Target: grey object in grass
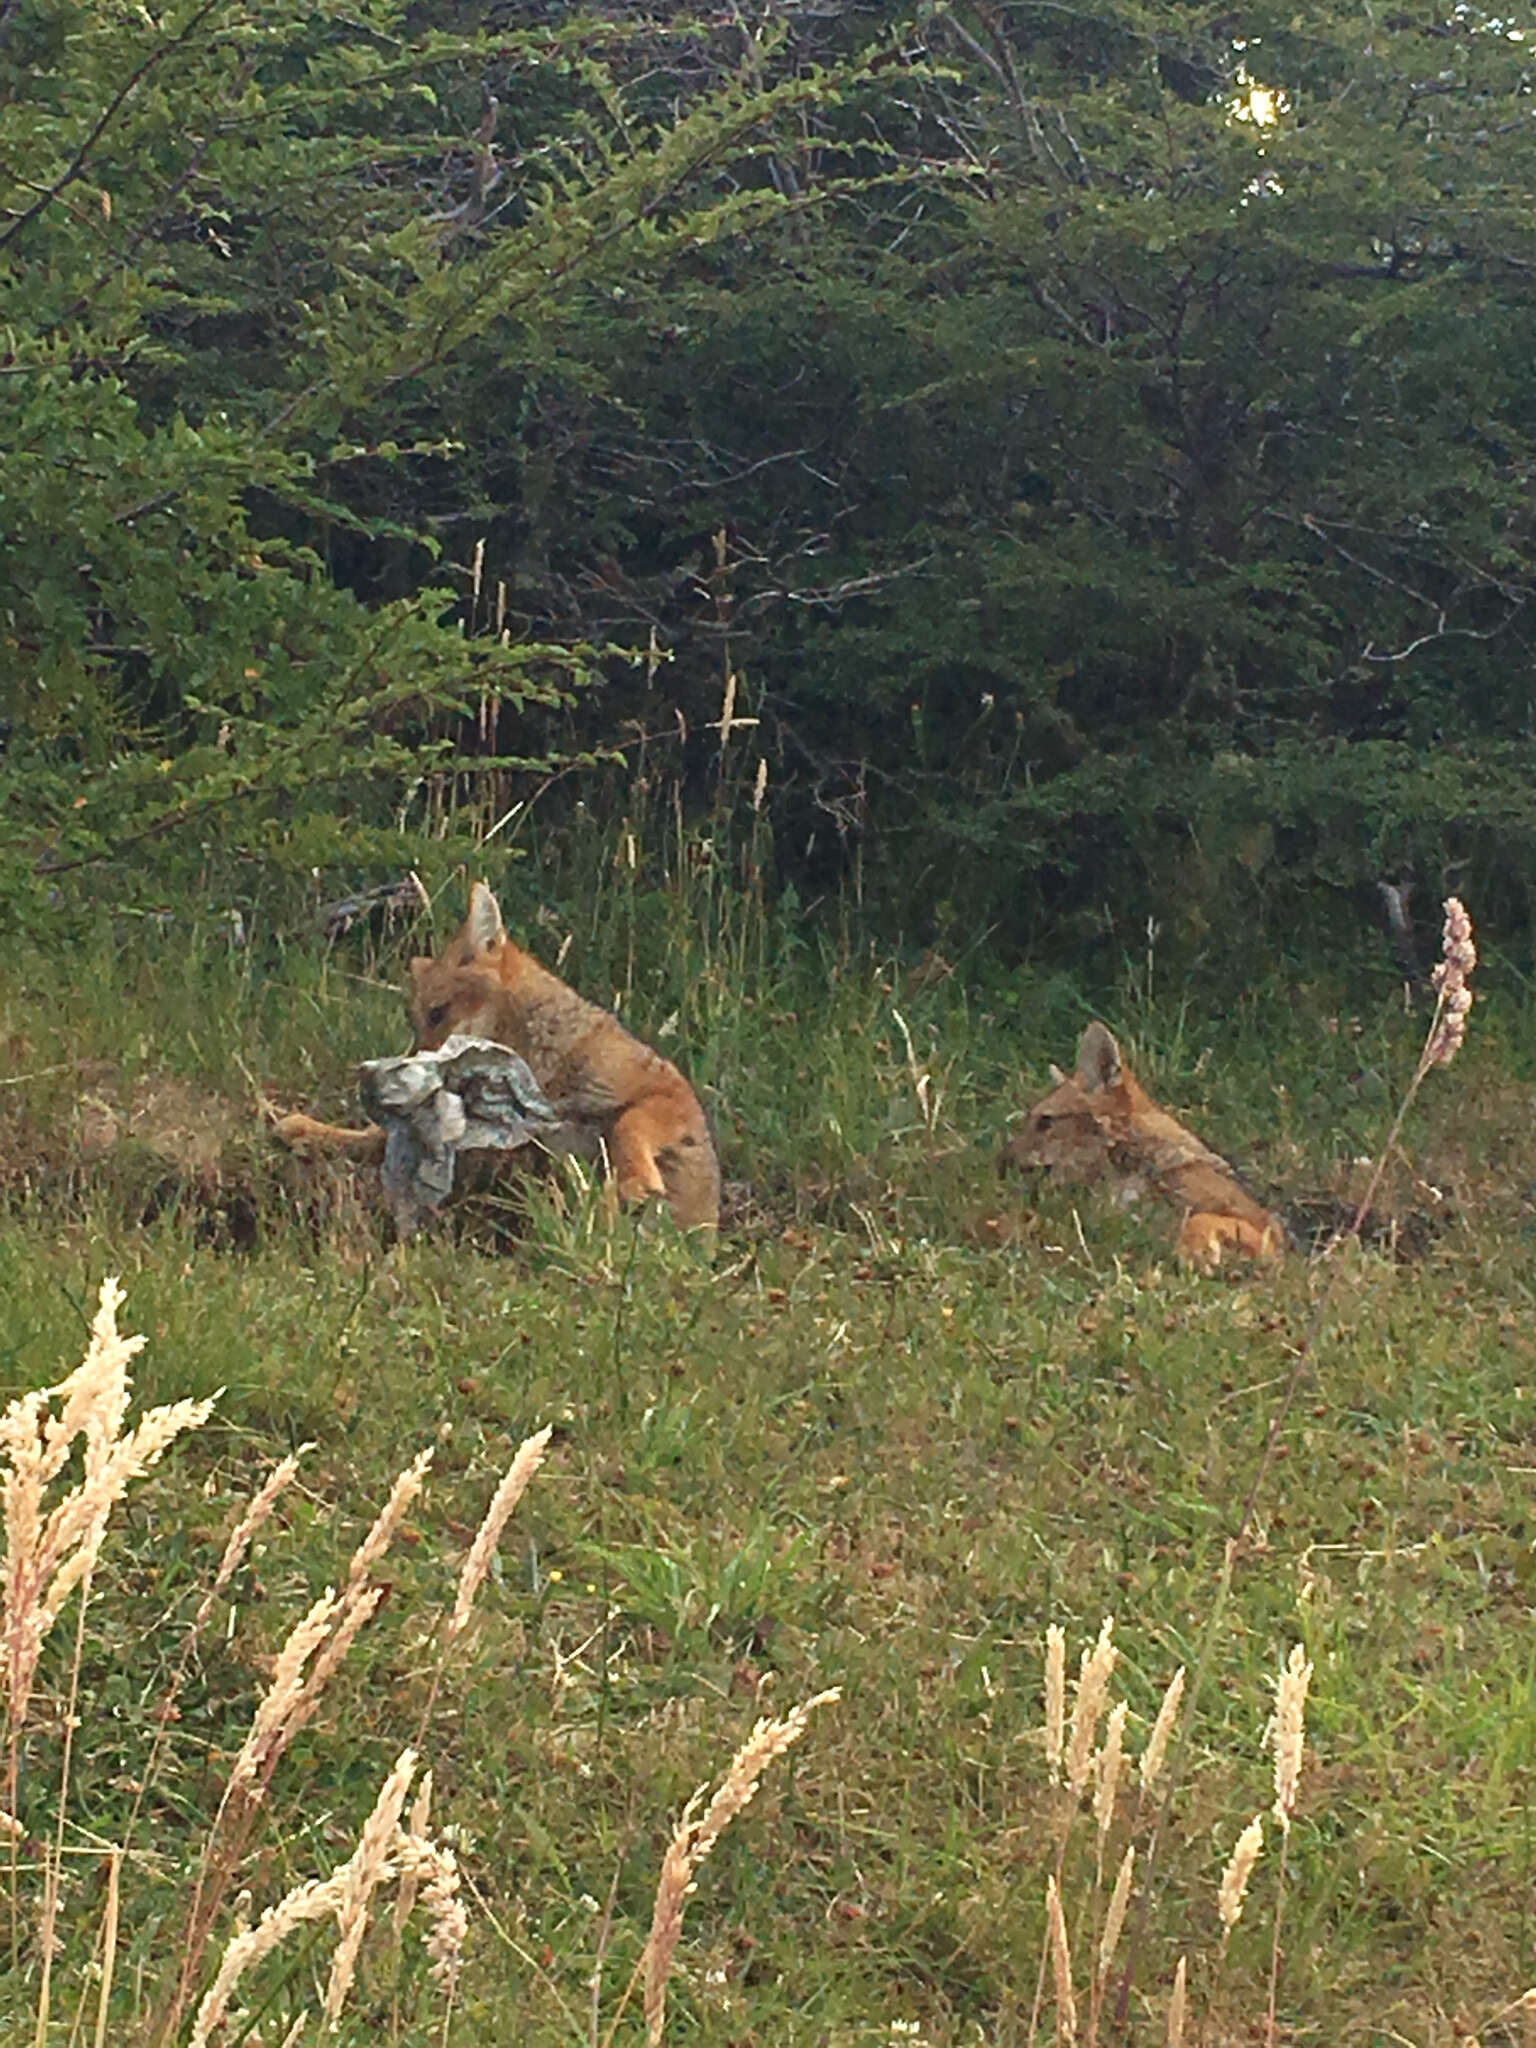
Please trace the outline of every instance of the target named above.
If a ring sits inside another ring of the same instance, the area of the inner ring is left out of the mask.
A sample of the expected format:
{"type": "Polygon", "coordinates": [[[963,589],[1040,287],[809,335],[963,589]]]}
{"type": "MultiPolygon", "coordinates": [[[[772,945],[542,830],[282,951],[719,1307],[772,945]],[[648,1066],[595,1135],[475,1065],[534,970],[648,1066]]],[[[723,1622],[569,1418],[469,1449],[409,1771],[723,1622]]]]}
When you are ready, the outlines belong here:
{"type": "Polygon", "coordinates": [[[402,1234],[408,1234],[453,1193],[460,1156],[466,1153],[511,1152],[533,1143],[553,1153],[591,1152],[590,1134],[562,1118],[549,1103],[527,1063],[512,1050],[484,1039],[454,1034],[439,1049],[362,1063],[359,1072],[360,1095],[367,1112],[387,1135],[382,1180],[402,1234]]]}

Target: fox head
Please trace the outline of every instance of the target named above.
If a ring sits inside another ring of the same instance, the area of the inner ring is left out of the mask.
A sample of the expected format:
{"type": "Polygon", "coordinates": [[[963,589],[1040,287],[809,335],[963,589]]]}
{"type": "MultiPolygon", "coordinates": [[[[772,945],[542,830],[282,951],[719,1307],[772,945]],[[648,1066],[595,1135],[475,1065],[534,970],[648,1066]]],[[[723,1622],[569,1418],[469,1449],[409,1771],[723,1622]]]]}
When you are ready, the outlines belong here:
{"type": "Polygon", "coordinates": [[[1076,1071],[1068,1076],[1052,1065],[1053,1089],[1030,1109],[1023,1128],[1004,1146],[998,1166],[1048,1171],[1065,1179],[1091,1183],[1121,1172],[1119,1158],[1132,1118],[1147,1100],[1125,1063],[1115,1037],[1099,1022],[1088,1024],[1078,1044],[1076,1071]]]}
{"type": "Polygon", "coordinates": [[[482,881],[472,886],[467,917],[461,930],[436,958],[417,957],[411,961],[410,1014],[417,1050],[437,1050],[454,1032],[474,1036],[495,1036],[496,1005],[503,986],[502,968],[509,953],[516,951],[506,933],[496,898],[482,881]]]}

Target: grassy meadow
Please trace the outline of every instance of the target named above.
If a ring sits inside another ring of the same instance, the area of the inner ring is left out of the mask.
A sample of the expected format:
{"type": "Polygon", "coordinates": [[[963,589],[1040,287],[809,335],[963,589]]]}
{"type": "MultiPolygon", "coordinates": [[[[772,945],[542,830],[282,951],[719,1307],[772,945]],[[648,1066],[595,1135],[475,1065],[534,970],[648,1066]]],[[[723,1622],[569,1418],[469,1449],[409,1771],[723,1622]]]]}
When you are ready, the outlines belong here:
{"type": "MultiPolygon", "coordinates": [[[[1494,961],[1459,1062],[1430,1075],[1390,1164],[1371,1240],[1273,1274],[1194,1278],[1172,1264],[1173,1215],[995,1177],[994,1150],[1094,1013],[1120,1031],[1144,1081],[1305,1230],[1340,1216],[1389,1125],[1424,1033],[1384,966],[1349,993],[1296,975],[1205,1005],[1139,957],[1097,992],[969,956],[895,955],[838,921],[771,914],[703,851],[658,880],[620,858],[588,890],[551,861],[536,899],[492,865],[514,932],[685,1065],[715,1118],[731,1197],[712,1264],[664,1224],[617,1220],[572,1182],[478,1203],[410,1244],[393,1244],[365,1177],[278,1155],[262,1131],[260,1099],[350,1119],[353,1063],[404,1045],[398,978],[423,932],[309,939],[296,901],[252,915],[238,945],[211,889],[171,920],[80,903],[67,948],[26,954],[0,976],[0,1394],[57,1382],[81,1357],[101,1277],[122,1276],[121,1329],[143,1333],[133,1408],[219,1393],[212,1416],[127,1491],[92,1574],[84,1634],[64,1609],[9,1767],[20,1833],[8,1849],[0,2014],[30,2040],[40,2006],[46,1866],[61,1870],[44,2040],[150,2041],[163,2031],[204,1843],[284,1639],[347,1565],[400,1471],[430,1445],[432,1468],[373,1575],[384,1594],[250,1814],[209,1935],[203,1982],[243,1921],[344,1862],[403,1747],[433,1769],[431,1831],[456,1855],[469,1930],[446,2038],[545,2045],[645,2040],[636,1969],[672,1824],[764,1716],[836,1687],[698,1872],[670,1984],[665,2038],[715,2044],[1025,2043],[1072,2039],[1047,1949],[1046,1878],[1058,1875],[1078,2007],[1075,2038],[1164,2042],[1178,1959],[1187,1958],[1187,2041],[1263,2041],[1272,1967],[1281,2041],[1529,2042],[1518,1997],[1536,1978],[1536,1645],[1532,1608],[1536,1012],[1494,961]],[[1188,1734],[1146,1794],[1131,1769],[1094,1816],[1091,1777],[1069,1835],[1044,1736],[1045,1630],[1065,1629],[1068,1675],[1113,1615],[1126,1750],[1140,1757],[1174,1669],[1187,1668],[1188,1734]],[[1267,1734],[1281,1665],[1298,1642],[1314,1665],[1276,1960],[1281,1831],[1271,1819],[1241,1917],[1224,1943],[1216,1889],[1242,1828],[1276,1798],[1267,1734]],[[441,1625],[474,1533],[518,1441],[548,1423],[550,1451],[504,1534],[470,1626],[445,1650],[441,1625]],[[241,1510],[278,1460],[304,1445],[298,1472],[187,1652],[190,1622],[241,1510]],[[1135,1887],[1101,2001],[1090,1990],[1110,1888],[1132,1843],[1135,1887]],[[1222,1593],[1225,1556],[1303,1346],[1299,1384],[1222,1593]],[[66,1809],[57,1800],[73,1683],[78,1687],[66,1809]]],[[[377,1912],[336,2039],[441,2040],[444,2004],[416,1936],[377,1912]]],[[[221,2042],[317,2040],[335,1930],[314,1921],[251,1968],[221,2042]]],[[[462,908],[462,880],[442,878],[439,936],[462,908]]]]}

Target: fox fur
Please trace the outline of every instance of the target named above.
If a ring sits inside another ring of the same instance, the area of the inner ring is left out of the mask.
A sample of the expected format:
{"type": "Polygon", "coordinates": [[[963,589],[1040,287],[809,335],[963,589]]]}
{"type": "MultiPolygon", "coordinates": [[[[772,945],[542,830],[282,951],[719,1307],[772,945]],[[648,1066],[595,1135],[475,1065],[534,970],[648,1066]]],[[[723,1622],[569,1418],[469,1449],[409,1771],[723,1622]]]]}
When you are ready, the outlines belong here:
{"type": "MultiPolygon", "coordinates": [[[[558,1116],[600,1138],[621,1203],[661,1197],[683,1229],[717,1229],[721,1187],[717,1154],[699,1098],[678,1068],[633,1036],[611,1013],[584,999],[507,936],[497,899],[483,882],[474,883],[464,926],[437,957],[412,960],[409,1006],[417,1050],[436,1050],[454,1032],[479,1037],[507,1047],[525,1059],[558,1116]]],[[[382,1159],[385,1134],[375,1126],[350,1131],[295,1114],[277,1122],[276,1136],[298,1151],[346,1150],[363,1159],[382,1159]]]]}
{"type": "Polygon", "coordinates": [[[1070,1076],[1053,1067],[1054,1088],[1029,1111],[1023,1128],[1003,1147],[998,1166],[1047,1171],[1063,1179],[1088,1183],[1110,1181],[1132,1200],[1145,1186],[1155,1189],[1178,1206],[1183,1216],[1176,1252],[1181,1260],[1208,1272],[1219,1267],[1230,1252],[1254,1260],[1278,1259],[1286,1245],[1284,1225],[1240,1186],[1228,1165],[1146,1093],[1125,1062],[1115,1038],[1102,1023],[1089,1023],[1078,1044],[1076,1071],[1070,1076]]]}

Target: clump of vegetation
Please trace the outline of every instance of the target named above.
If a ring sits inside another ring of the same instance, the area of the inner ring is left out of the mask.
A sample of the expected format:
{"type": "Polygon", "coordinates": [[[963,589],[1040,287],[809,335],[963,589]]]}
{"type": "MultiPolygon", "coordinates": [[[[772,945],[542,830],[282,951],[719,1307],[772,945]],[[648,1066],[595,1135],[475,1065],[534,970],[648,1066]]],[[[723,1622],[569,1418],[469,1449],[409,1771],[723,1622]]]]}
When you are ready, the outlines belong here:
{"type": "MultiPolygon", "coordinates": [[[[275,1774],[386,1592],[376,1576],[428,1474],[430,1448],[405,1468],[353,1557],[342,1590],[326,1589],[283,1641],[199,1847],[195,1835],[182,1843],[180,1877],[187,1899],[175,1947],[161,1957],[158,1989],[141,1964],[126,2014],[114,2007],[125,1887],[143,1858],[133,1834],[167,1742],[202,1629],[300,1468],[296,1453],[279,1462],[244,1508],[191,1623],[155,1717],[152,1749],[120,1839],[106,1842],[107,1883],[100,1924],[87,1953],[72,1953],[59,1924],[67,1844],[82,1825],[69,1810],[75,1729],[92,1727],[94,1701],[81,1689],[89,1611],[108,1523],[129,1489],[182,1433],[202,1427],[215,1409],[212,1397],[156,1407],[128,1430],[129,1364],[145,1340],[118,1334],[121,1286],[104,1280],[84,1362],[60,1383],[17,1398],[0,1417],[6,1801],[13,1983],[33,1980],[36,2040],[49,2039],[57,1975],[79,1980],[74,2035],[85,2031],[90,1980],[96,1977],[94,2040],[121,2039],[124,2019],[143,2040],[179,2041],[192,2003],[188,2048],[232,2038],[253,2039],[272,1998],[249,2010],[236,2001],[243,1981],[303,1927],[332,1920],[336,1938],[317,2018],[334,2033],[353,1990],[379,1891],[393,1885],[395,1964],[404,1921],[420,1905],[429,1974],[445,2001],[440,2037],[447,2039],[469,1923],[454,1851],[429,1835],[434,1774],[422,1775],[406,1818],[419,1749],[403,1748],[381,1787],[350,1856],[327,1875],[295,1883],[251,1924],[242,1906],[205,1989],[204,1957],[245,1875],[252,1838],[271,1820],[275,1774]],[[29,1782],[23,1821],[23,1762],[33,1766],[28,1724],[43,1646],[77,1590],[79,1598],[48,1839],[34,1845],[47,1802],[29,1782]],[[34,1914],[30,1960],[22,1963],[22,1929],[29,1906],[34,1914]],[[80,1476],[50,1498],[50,1490],[77,1458],[80,1476]]],[[[764,1770],[803,1734],[811,1710],[838,1697],[834,1687],[779,1721],[763,1718],[733,1760],[701,1820],[690,1802],[663,1862],[650,1936],[629,1987],[643,1977],[648,2037],[654,2048],[665,2032],[665,1997],[695,1872],[728,1824],[751,1801],[764,1770]]],[[[469,1624],[506,1525],[546,1453],[552,1432],[547,1426],[520,1444],[464,1557],[452,1606],[441,1622],[439,1659],[420,1716],[419,1740],[426,1737],[452,1651],[469,1624]]],[[[280,2035],[290,2045],[307,2035],[309,2015],[301,2001],[280,2035]]]]}

